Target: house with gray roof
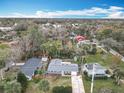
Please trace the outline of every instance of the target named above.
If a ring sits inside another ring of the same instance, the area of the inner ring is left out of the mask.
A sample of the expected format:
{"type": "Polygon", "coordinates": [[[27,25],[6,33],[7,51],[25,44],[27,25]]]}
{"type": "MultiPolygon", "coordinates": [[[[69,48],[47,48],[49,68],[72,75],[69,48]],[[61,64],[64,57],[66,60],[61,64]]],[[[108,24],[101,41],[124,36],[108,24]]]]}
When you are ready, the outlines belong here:
{"type": "Polygon", "coordinates": [[[83,72],[87,73],[88,77],[91,77],[93,74],[93,67],[94,69],[94,77],[107,77],[106,71],[108,70],[99,64],[97,63],[86,63],[88,64],[84,64],[83,68],[83,72]]]}
{"type": "Polygon", "coordinates": [[[30,80],[31,80],[33,75],[34,75],[34,71],[38,68],[41,68],[42,67],[42,63],[41,59],[37,58],[31,58],[28,60],[27,61],[21,68],[21,72],[25,74],[26,77],[30,80]]]}
{"type": "Polygon", "coordinates": [[[63,76],[66,75],[71,75],[71,72],[77,72],[78,74],[78,65],[77,64],[73,64],[70,62],[64,62],[60,59],[52,59],[48,67],[47,72],[49,74],[58,74],[63,76]]]}

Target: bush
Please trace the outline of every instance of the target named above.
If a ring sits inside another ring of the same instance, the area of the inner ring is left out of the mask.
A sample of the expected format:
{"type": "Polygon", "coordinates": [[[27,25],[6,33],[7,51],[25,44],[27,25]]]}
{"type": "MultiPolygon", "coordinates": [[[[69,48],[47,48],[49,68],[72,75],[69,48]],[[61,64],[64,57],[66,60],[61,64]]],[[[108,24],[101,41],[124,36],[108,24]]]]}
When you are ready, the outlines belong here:
{"type": "Polygon", "coordinates": [[[17,81],[21,84],[22,88],[22,93],[24,93],[27,87],[28,83],[28,81],[26,77],[23,73],[19,72],[17,76],[17,81]]]}
{"type": "Polygon", "coordinates": [[[96,47],[94,47],[91,52],[94,56],[97,52],[97,51],[96,47]]]}
{"type": "Polygon", "coordinates": [[[50,89],[49,82],[47,80],[43,80],[39,82],[39,89],[45,92],[46,92],[50,89]]]}
{"type": "Polygon", "coordinates": [[[12,82],[7,82],[4,87],[4,89],[5,93],[21,93],[21,88],[22,90],[21,85],[21,84],[15,81],[10,81],[12,82]]]}
{"type": "Polygon", "coordinates": [[[72,93],[72,87],[70,86],[65,86],[67,87],[61,86],[56,86],[52,89],[52,93],[72,93]]]}
{"type": "Polygon", "coordinates": [[[16,31],[26,31],[28,29],[28,25],[25,23],[21,23],[17,25],[14,27],[15,32],[16,31]]]}
{"type": "Polygon", "coordinates": [[[33,81],[33,82],[37,83],[40,82],[41,78],[35,78],[34,76],[33,81]]]}

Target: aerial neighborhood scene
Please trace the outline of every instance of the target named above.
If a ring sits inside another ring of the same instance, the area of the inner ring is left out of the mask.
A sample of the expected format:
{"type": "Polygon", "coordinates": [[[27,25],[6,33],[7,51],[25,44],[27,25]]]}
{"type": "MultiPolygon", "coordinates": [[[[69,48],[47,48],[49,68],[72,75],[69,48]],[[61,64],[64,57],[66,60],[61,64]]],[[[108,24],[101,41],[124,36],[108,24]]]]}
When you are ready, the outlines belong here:
{"type": "Polygon", "coordinates": [[[0,2],[1,6],[0,11],[0,93],[124,93],[124,1],[122,0],[83,0],[19,0],[1,0],[0,2]]]}

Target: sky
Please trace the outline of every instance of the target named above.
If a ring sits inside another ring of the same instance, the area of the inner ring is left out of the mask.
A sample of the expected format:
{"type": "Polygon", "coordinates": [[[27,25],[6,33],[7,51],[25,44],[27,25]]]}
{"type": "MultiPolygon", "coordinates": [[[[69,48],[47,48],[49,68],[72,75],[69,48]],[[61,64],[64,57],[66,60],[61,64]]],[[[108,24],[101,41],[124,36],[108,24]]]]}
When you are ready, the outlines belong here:
{"type": "Polygon", "coordinates": [[[120,18],[124,19],[124,0],[0,0],[0,17],[9,17],[26,18],[120,18]]]}

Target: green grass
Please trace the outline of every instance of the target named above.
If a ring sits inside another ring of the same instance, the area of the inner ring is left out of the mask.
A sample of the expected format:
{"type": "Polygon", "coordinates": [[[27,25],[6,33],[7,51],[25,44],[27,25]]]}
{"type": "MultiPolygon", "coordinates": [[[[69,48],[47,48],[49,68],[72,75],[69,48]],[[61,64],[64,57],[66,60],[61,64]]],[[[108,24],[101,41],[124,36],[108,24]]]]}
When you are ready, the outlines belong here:
{"type": "Polygon", "coordinates": [[[6,44],[0,44],[0,49],[5,49],[10,47],[6,44]]]}
{"type": "MultiPolygon", "coordinates": [[[[98,80],[94,80],[94,86],[93,91],[94,89],[93,93],[100,93],[98,91],[102,88],[107,88],[112,90],[116,92],[114,93],[123,93],[123,91],[124,85],[120,86],[118,86],[114,84],[114,80],[112,79],[96,79],[98,80]]],[[[90,80],[86,80],[84,76],[83,80],[86,93],[90,93],[91,83],[91,81],[90,80]]]]}
{"type": "MultiPolygon", "coordinates": [[[[86,57],[87,63],[97,63],[102,64],[100,65],[107,67],[105,68],[109,68],[113,65],[116,64],[115,60],[114,56],[113,55],[108,53],[109,54],[103,54],[105,55],[97,53],[96,55],[89,55],[86,57]]],[[[122,70],[124,70],[124,62],[121,61],[118,63],[117,64],[120,68],[122,70]]]]}

